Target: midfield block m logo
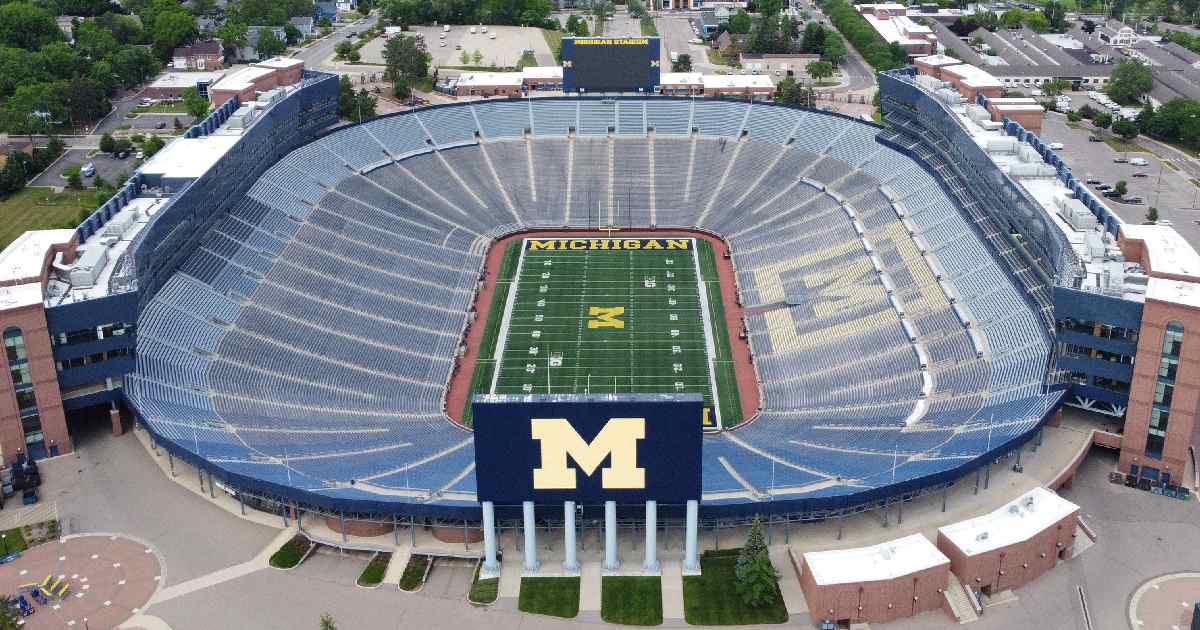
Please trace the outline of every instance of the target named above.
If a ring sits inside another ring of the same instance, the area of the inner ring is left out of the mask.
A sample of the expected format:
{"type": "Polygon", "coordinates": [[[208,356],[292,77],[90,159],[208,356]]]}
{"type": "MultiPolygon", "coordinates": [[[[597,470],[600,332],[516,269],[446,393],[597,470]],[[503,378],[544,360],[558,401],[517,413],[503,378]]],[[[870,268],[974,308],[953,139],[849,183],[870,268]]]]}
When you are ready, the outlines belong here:
{"type": "Polygon", "coordinates": [[[591,476],[606,458],[610,459],[609,465],[602,470],[601,482],[604,489],[645,489],[645,469],[637,466],[637,442],[645,438],[645,418],[611,418],[591,442],[586,442],[565,418],[535,418],[531,421],[533,439],[540,441],[541,467],[533,469],[533,485],[535,490],[577,489],[576,469],[568,466],[568,454],[586,476],[591,476]]]}

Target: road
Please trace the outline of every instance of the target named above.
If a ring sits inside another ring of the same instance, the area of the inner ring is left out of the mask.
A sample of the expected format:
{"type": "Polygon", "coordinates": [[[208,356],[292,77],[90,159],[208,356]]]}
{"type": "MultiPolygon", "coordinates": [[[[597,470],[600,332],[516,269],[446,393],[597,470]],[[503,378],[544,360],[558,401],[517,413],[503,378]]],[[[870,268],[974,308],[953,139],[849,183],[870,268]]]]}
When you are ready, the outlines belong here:
{"type": "Polygon", "coordinates": [[[298,51],[294,57],[304,60],[307,69],[339,74],[345,74],[380,71],[377,66],[370,66],[347,64],[333,61],[336,45],[345,39],[350,32],[358,32],[375,26],[379,18],[376,13],[357,21],[339,26],[329,35],[312,43],[308,46],[298,51]]]}
{"type": "MultiPolygon", "coordinates": [[[[875,70],[865,60],[853,46],[846,41],[847,55],[840,65],[842,71],[846,74],[847,81],[840,86],[828,91],[838,93],[853,93],[865,96],[872,96],[877,87],[875,70]]],[[[800,10],[809,12],[812,18],[827,28],[836,31],[836,29],[814,1],[808,0],[801,0],[796,4],[800,10]]]]}

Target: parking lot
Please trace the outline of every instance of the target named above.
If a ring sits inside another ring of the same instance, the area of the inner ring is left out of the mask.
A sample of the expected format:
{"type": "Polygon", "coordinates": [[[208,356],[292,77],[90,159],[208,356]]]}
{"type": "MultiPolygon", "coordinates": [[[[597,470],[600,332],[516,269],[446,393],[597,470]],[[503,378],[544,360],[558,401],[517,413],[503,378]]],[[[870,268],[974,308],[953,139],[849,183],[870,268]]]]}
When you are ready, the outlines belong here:
{"type": "MultiPolygon", "coordinates": [[[[1196,208],[1200,189],[1181,171],[1176,171],[1172,159],[1163,160],[1149,152],[1118,152],[1106,143],[1088,141],[1088,137],[1094,135],[1094,128],[1085,120],[1075,128],[1068,126],[1065,115],[1047,114],[1041,136],[1046,142],[1060,142],[1064,145],[1060,153],[1070,166],[1077,177],[1098,179],[1105,184],[1113,185],[1120,180],[1126,181],[1130,196],[1140,196],[1145,202],[1140,204],[1126,204],[1113,199],[1104,199],[1105,203],[1125,221],[1133,223],[1142,223],[1150,205],[1157,207],[1160,221],[1168,219],[1193,247],[1200,247],[1200,208],[1196,208]],[[1112,162],[1115,157],[1144,158],[1148,163],[1143,166],[1112,162]],[[1146,177],[1135,177],[1134,173],[1144,173],[1146,177]]],[[[1088,185],[1089,190],[1100,196],[1095,185],[1088,185]]],[[[1112,137],[1111,133],[1106,133],[1104,137],[1112,137]]]]}
{"type": "MultiPolygon", "coordinates": [[[[121,174],[128,176],[135,170],[139,162],[131,156],[123,160],[112,157],[106,154],[99,154],[89,157],[90,149],[69,149],[66,154],[32,182],[32,186],[64,187],[67,181],[63,176],[64,171],[72,165],[81,166],[86,163],[90,162],[94,164],[97,174],[111,184],[118,183],[121,174]]],[[[94,178],[90,177],[83,177],[84,186],[91,186],[94,178]]]]}
{"type": "MultiPolygon", "coordinates": [[[[417,26],[412,31],[423,35],[432,58],[432,66],[450,66],[475,65],[473,61],[464,65],[460,56],[464,51],[471,55],[478,50],[482,56],[481,66],[511,67],[517,65],[523,49],[532,49],[539,65],[555,65],[554,56],[539,29],[513,26],[488,26],[488,33],[480,33],[480,26],[452,26],[450,32],[444,32],[441,27],[417,26]],[[471,28],[476,30],[475,34],[470,33],[471,28]]],[[[363,63],[384,64],[383,51],[387,39],[379,37],[364,45],[360,51],[363,63]]]]}

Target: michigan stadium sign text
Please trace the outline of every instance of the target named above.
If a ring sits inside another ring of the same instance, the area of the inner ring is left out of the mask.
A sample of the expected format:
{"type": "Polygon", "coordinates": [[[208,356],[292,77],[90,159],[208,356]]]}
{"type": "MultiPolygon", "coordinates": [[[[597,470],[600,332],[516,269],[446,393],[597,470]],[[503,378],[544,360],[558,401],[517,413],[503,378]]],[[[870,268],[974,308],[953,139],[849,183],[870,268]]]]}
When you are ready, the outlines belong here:
{"type": "Polygon", "coordinates": [[[703,397],[698,394],[626,394],[618,395],[478,395],[473,402],[474,443],[476,462],[475,476],[478,498],[506,506],[526,501],[549,502],[569,500],[592,503],[610,500],[680,502],[701,497],[701,444],[703,397]]]}
{"type": "Polygon", "coordinates": [[[526,239],[525,244],[527,251],[533,252],[540,251],[577,251],[600,250],[650,250],[654,251],[677,250],[690,250],[693,239],[685,238],[655,239],[651,238],[600,238],[584,239],[558,238],[556,239],[526,239]]]}

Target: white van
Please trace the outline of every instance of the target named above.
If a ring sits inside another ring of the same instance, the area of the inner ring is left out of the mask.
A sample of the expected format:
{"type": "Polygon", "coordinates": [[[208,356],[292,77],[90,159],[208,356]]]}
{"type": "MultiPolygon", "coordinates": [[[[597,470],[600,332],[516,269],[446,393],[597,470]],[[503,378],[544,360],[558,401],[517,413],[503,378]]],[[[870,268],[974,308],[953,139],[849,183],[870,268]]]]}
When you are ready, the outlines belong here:
{"type": "Polygon", "coordinates": [[[471,34],[475,34],[477,29],[475,28],[477,27],[472,26],[471,28],[470,26],[469,33],[471,34]]]}
{"type": "Polygon", "coordinates": [[[486,26],[481,26],[480,32],[483,33],[488,33],[488,27],[486,26]]]}
{"type": "Polygon", "coordinates": [[[443,32],[449,32],[451,29],[450,25],[446,24],[448,25],[443,25],[443,32]]]}
{"type": "Polygon", "coordinates": [[[1146,166],[1149,164],[1145,158],[1138,157],[1129,159],[1129,164],[1135,166],[1146,166]]]}

